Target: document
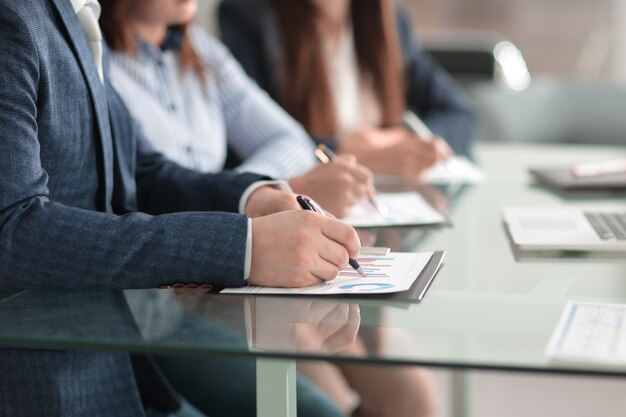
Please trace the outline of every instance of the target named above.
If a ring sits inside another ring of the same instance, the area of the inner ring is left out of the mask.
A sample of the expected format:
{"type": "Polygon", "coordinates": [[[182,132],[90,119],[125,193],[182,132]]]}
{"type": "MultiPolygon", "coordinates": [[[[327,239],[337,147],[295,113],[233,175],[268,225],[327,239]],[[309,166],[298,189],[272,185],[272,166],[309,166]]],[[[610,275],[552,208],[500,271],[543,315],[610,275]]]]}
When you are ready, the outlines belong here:
{"type": "MultiPolygon", "coordinates": [[[[317,285],[301,288],[275,288],[251,286],[224,289],[220,293],[258,294],[313,295],[344,294],[381,294],[399,292],[409,290],[414,282],[422,272],[435,252],[410,253],[390,252],[387,256],[376,256],[366,255],[358,257],[357,260],[368,277],[363,277],[350,267],[343,269],[334,280],[328,281],[317,285]]],[[[433,278],[428,276],[428,282],[433,278]]]]}
{"type": "Polygon", "coordinates": [[[382,215],[372,204],[367,201],[363,201],[353,207],[350,215],[341,220],[355,227],[380,227],[437,224],[446,222],[445,217],[437,211],[417,192],[400,192],[398,193],[377,193],[378,200],[388,209],[388,213],[382,215]]]}
{"type": "Polygon", "coordinates": [[[589,302],[570,302],[566,305],[556,328],[546,349],[547,356],[555,360],[580,362],[618,366],[626,366],[626,304],[595,303],[589,302]]]}
{"type": "Polygon", "coordinates": [[[484,179],[484,174],[477,166],[464,157],[458,156],[452,156],[445,161],[439,163],[421,175],[420,179],[423,183],[435,185],[446,185],[451,183],[474,184],[481,183],[484,179]]]}

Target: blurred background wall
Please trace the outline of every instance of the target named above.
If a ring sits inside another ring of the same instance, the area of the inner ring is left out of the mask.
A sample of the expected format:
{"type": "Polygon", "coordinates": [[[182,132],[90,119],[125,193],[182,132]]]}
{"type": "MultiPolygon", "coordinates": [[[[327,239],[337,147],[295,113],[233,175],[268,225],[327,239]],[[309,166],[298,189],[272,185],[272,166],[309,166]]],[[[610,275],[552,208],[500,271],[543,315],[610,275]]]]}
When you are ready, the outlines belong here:
{"type": "MultiPolygon", "coordinates": [[[[408,0],[398,0],[408,10],[416,24],[420,37],[427,39],[439,36],[443,31],[478,30],[489,31],[513,42],[522,51],[531,73],[538,76],[550,76],[591,80],[596,79],[610,79],[626,82],[626,0],[408,0]]],[[[215,28],[213,13],[217,0],[200,0],[200,22],[213,32],[215,28]]]]}
{"type": "Polygon", "coordinates": [[[625,0],[414,0],[400,0],[410,12],[422,37],[426,38],[443,30],[479,29],[493,32],[513,42],[521,50],[533,76],[551,76],[569,78],[598,79],[625,79],[624,62],[626,43],[624,24],[626,11],[625,0]]]}

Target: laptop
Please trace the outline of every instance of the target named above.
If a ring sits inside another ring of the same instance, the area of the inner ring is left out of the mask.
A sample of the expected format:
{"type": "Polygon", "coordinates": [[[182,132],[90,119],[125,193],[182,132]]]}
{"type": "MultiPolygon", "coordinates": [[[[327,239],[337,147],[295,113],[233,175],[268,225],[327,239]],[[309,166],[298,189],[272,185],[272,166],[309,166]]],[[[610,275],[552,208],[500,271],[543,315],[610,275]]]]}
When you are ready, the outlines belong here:
{"type": "Polygon", "coordinates": [[[596,204],[586,206],[548,206],[544,207],[530,206],[509,206],[502,209],[503,218],[507,225],[514,243],[522,250],[567,250],[590,251],[617,251],[626,250],[626,205],[602,206],[596,204]]]}

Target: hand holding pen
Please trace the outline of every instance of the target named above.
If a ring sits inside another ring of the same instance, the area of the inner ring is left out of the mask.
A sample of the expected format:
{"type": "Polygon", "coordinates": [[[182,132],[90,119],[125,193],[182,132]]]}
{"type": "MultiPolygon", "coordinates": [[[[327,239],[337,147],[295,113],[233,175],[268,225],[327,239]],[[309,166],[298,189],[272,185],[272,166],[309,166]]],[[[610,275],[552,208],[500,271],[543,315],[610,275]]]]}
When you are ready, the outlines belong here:
{"type": "MultiPolygon", "coordinates": [[[[315,154],[318,159],[322,163],[327,164],[337,160],[338,156],[329,148],[325,145],[321,144],[315,149],[315,154]]],[[[368,200],[380,214],[384,215],[388,214],[389,210],[380,200],[374,193],[368,197],[368,200]]]]}
{"type": "MultiPolygon", "coordinates": [[[[315,212],[320,214],[323,216],[325,215],[323,210],[313,201],[309,199],[299,195],[296,198],[298,203],[303,209],[315,212]]],[[[355,259],[349,258],[348,264],[365,278],[367,276],[363,271],[361,267],[355,259]]]]}
{"type": "Polygon", "coordinates": [[[354,228],[333,217],[320,215],[311,211],[299,210],[295,195],[291,194],[291,200],[295,209],[293,209],[251,219],[251,249],[250,272],[246,281],[250,285],[270,287],[305,287],[335,279],[340,270],[346,267],[350,257],[356,257],[360,252],[361,246],[359,238],[354,228]]]}
{"type": "Polygon", "coordinates": [[[338,218],[342,218],[349,214],[352,206],[373,193],[373,183],[371,171],[358,163],[355,157],[348,155],[342,155],[334,163],[318,164],[305,174],[289,178],[289,184],[295,193],[309,196],[317,201],[329,212],[338,218]]]}
{"type": "Polygon", "coordinates": [[[436,152],[446,170],[450,171],[450,168],[447,163],[452,153],[452,151],[444,140],[437,137],[430,129],[416,114],[409,110],[407,110],[403,115],[402,123],[405,128],[422,140],[426,142],[432,142],[436,152]]]}

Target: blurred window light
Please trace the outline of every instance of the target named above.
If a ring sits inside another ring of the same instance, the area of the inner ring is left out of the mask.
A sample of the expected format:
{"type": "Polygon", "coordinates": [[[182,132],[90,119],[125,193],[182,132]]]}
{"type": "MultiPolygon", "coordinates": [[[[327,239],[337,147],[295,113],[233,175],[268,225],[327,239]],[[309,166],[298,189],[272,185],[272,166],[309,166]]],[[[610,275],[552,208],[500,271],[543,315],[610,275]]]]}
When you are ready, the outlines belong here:
{"type": "Polygon", "coordinates": [[[527,89],[531,83],[531,77],[524,59],[521,52],[515,45],[508,41],[499,41],[494,48],[494,58],[497,64],[495,68],[496,73],[495,75],[497,81],[516,91],[521,91],[527,89]]]}

